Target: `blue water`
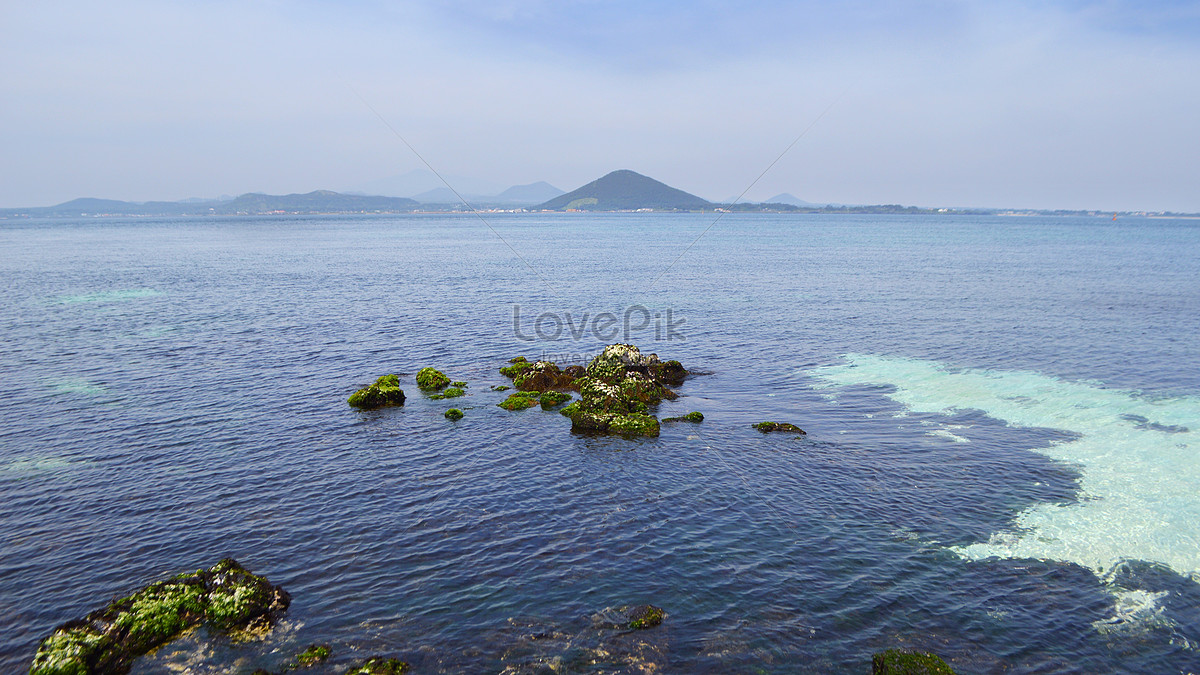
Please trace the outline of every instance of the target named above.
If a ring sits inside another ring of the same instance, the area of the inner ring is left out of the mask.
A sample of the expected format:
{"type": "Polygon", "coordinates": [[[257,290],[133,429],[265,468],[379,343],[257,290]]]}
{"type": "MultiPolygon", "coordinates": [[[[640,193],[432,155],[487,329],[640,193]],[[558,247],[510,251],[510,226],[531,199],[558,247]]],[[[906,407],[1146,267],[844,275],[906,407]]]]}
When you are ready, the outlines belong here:
{"type": "Polygon", "coordinates": [[[400,656],[422,673],[648,672],[711,673],[867,672],[871,652],[897,646],[935,650],[963,673],[1183,673],[1200,671],[1200,503],[1191,488],[1200,469],[1200,220],[1136,219],[728,215],[689,249],[712,215],[563,215],[431,216],[13,221],[0,222],[0,374],[0,672],[22,672],[50,629],[152,581],[230,556],[285,587],[295,599],[284,622],[267,637],[245,643],[196,633],[140,661],[134,672],[244,673],[277,666],[312,641],[330,643],[338,666],[377,652],[400,656]],[[515,354],[583,360],[612,334],[699,371],[659,413],[704,412],[702,425],[665,425],[659,439],[572,436],[567,420],[554,412],[500,410],[497,369],[515,354]],[[409,401],[400,409],[358,413],[344,404],[351,391],[390,371],[399,374],[409,401]],[[465,399],[433,401],[417,391],[412,376],[429,364],[471,384],[465,399]],[[607,627],[616,607],[647,602],[667,609],[664,626],[632,635],[607,627]],[[766,419],[795,422],[809,432],[803,439],[759,434],[748,425],[766,419]],[[456,424],[441,416],[453,404],[467,414],[456,424]]]}

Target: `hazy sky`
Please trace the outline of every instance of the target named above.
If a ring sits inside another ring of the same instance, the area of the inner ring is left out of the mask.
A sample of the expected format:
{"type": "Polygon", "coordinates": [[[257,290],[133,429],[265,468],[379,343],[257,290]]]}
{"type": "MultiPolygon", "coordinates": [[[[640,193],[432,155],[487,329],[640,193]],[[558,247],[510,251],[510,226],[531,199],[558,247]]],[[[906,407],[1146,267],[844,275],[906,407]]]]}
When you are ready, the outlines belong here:
{"type": "Polygon", "coordinates": [[[0,2],[0,206],[46,206],[80,196],[141,200],[321,189],[354,190],[423,166],[372,111],[372,106],[439,171],[508,185],[546,180],[568,191],[613,169],[630,168],[714,201],[737,195],[798,135],[829,110],[746,197],[760,199],[785,191],[810,201],[1047,208],[1200,210],[1200,2],[787,2],[538,0],[403,2],[164,1],[100,2],[0,2]]]}

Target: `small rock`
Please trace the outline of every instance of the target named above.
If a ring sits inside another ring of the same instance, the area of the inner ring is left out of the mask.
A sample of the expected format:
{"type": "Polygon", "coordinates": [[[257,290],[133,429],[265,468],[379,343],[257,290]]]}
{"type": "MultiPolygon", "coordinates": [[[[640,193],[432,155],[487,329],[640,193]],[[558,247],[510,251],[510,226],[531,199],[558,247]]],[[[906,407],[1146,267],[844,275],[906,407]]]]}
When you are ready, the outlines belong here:
{"type": "Polygon", "coordinates": [[[788,423],[768,422],[760,422],[751,426],[763,433],[778,432],[789,432],[803,435],[807,432],[792,424],[788,423]]]}
{"type": "Polygon", "coordinates": [[[954,671],[939,657],[931,653],[925,652],[893,649],[874,654],[872,659],[873,675],[954,675],[954,671]]]}

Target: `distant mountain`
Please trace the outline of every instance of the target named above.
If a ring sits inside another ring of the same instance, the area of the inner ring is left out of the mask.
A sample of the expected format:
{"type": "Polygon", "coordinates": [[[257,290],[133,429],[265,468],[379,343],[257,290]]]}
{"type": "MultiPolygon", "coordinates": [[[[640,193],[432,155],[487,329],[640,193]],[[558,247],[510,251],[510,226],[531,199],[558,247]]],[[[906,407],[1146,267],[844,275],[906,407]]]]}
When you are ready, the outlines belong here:
{"type": "Polygon", "coordinates": [[[0,216],[61,217],[96,216],[158,216],[264,214],[279,212],[290,213],[338,213],[409,212],[419,205],[414,200],[403,198],[351,195],[322,190],[304,194],[274,195],[250,193],[229,200],[162,202],[129,202],[114,200],[87,198],[76,199],[55,206],[0,210],[0,216]]]}
{"type": "Polygon", "coordinates": [[[544,181],[540,181],[531,184],[512,186],[495,197],[497,201],[512,203],[537,204],[547,201],[564,194],[564,191],[544,181]]]}
{"type": "Polygon", "coordinates": [[[794,206],[814,207],[823,205],[810,202],[800,199],[789,193],[782,193],[763,201],[766,203],[786,204],[794,206]]]}
{"type": "MultiPolygon", "coordinates": [[[[424,204],[461,204],[460,198],[451,190],[443,186],[426,191],[418,194],[412,195],[411,199],[424,204]]],[[[473,204],[490,201],[494,198],[471,194],[463,194],[462,198],[473,204]]]]}
{"type": "Polygon", "coordinates": [[[277,196],[257,193],[244,194],[230,201],[208,205],[211,212],[232,214],[239,213],[267,213],[279,211],[294,213],[335,213],[409,211],[418,204],[415,200],[406,198],[350,195],[324,190],[319,190],[308,193],[277,196]]]}
{"type": "Polygon", "coordinates": [[[661,210],[692,210],[713,206],[710,202],[630,170],[619,170],[610,173],[573,191],[549,200],[533,208],[540,210],[583,210],[596,211],[650,209],[661,210]]]}
{"type": "MultiPolygon", "coordinates": [[[[420,194],[441,188],[446,186],[437,175],[425,169],[415,169],[406,173],[370,181],[352,186],[352,191],[375,195],[403,196],[417,198],[420,194]]],[[[446,180],[463,195],[494,195],[505,189],[504,185],[473,178],[443,173],[446,180]]]]}

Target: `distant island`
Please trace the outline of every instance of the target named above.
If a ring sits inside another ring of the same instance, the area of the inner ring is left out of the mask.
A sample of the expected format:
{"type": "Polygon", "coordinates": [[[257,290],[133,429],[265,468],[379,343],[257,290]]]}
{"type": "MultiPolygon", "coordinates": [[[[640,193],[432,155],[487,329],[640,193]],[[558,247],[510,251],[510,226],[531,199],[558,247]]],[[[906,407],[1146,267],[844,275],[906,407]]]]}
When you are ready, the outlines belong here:
{"type": "Polygon", "coordinates": [[[571,211],[612,211],[635,210],[676,211],[691,211],[713,208],[713,203],[630,170],[618,170],[610,173],[575,190],[552,199],[532,208],[536,210],[571,211]]]}
{"type": "Polygon", "coordinates": [[[154,201],[142,203],[90,198],[75,199],[55,206],[20,209],[0,209],[0,217],[161,216],[303,214],[384,213],[410,212],[420,205],[415,200],[407,198],[351,195],[322,190],[303,194],[275,195],[247,193],[233,199],[205,201],[190,200],[174,202],[154,201]]]}
{"type": "Polygon", "coordinates": [[[815,204],[783,192],[767,202],[712,202],[625,168],[609,173],[566,194],[546,181],[515,186],[493,196],[463,195],[465,203],[446,187],[432,189],[409,198],[350,194],[319,190],[303,194],[271,195],[251,192],[232,199],[134,202],[89,198],[75,199],[55,206],[0,209],[0,219],[32,218],[218,216],[377,214],[490,212],[723,212],[751,213],[844,214],[1006,215],[1196,217],[1200,214],[1134,211],[1005,209],[983,208],[926,208],[893,204],[871,205],[815,204]]]}

